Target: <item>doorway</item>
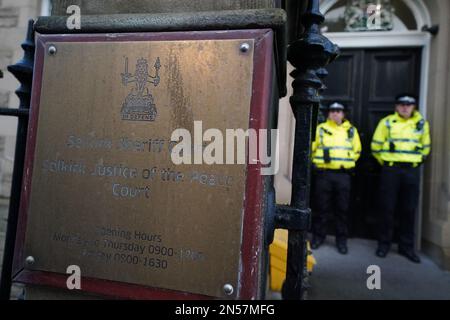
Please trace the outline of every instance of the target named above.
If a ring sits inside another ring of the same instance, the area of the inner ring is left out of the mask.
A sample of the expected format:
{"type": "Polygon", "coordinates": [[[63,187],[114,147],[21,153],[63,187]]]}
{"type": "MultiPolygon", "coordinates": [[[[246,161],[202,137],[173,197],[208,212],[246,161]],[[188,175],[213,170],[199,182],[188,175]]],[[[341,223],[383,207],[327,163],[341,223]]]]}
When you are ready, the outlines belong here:
{"type": "Polygon", "coordinates": [[[328,88],[324,95],[323,103],[327,104],[333,101],[343,102],[349,106],[349,119],[357,128],[360,134],[363,147],[362,155],[358,163],[353,183],[352,207],[350,217],[350,231],[352,237],[375,239],[377,235],[376,231],[377,211],[378,179],[380,167],[371,154],[370,147],[372,136],[380,119],[393,112],[394,102],[394,97],[401,92],[411,92],[420,96],[422,47],[405,47],[403,48],[347,49],[342,50],[341,55],[335,62],[327,67],[329,75],[324,82],[328,88]]]}

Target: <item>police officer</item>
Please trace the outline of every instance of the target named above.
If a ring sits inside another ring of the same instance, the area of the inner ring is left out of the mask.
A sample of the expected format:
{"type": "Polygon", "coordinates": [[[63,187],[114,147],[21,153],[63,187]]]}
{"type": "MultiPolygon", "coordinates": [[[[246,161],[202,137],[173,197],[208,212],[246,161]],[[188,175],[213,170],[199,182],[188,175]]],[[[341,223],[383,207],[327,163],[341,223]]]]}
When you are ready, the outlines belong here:
{"type": "Polygon", "coordinates": [[[324,242],[327,232],[327,221],[329,216],[334,214],[336,223],[336,245],[339,253],[344,254],[348,252],[347,244],[348,232],[348,213],[350,200],[351,184],[351,174],[361,153],[361,144],[359,135],[357,130],[349,121],[345,119],[345,107],[342,103],[334,102],[328,106],[328,117],[326,121],[318,126],[315,140],[312,147],[312,157],[315,179],[315,183],[313,197],[315,212],[313,216],[313,224],[312,231],[313,237],[311,245],[312,249],[316,249],[324,242]]]}
{"type": "Polygon", "coordinates": [[[397,210],[399,217],[399,253],[415,263],[420,263],[420,259],[414,250],[415,229],[415,215],[418,204],[420,175],[419,167],[429,154],[431,149],[429,129],[429,124],[416,109],[417,99],[413,94],[402,94],[396,97],[396,112],[386,117],[380,121],[373,137],[371,147],[373,155],[382,166],[380,181],[380,202],[379,241],[376,256],[385,257],[390,250],[394,229],[394,214],[397,210]]]}

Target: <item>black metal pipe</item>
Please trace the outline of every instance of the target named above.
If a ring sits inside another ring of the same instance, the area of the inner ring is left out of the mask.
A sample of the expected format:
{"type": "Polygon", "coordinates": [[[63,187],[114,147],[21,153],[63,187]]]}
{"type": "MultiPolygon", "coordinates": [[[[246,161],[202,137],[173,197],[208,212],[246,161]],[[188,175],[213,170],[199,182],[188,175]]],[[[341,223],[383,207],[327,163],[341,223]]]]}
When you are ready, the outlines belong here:
{"type": "MultiPolygon", "coordinates": [[[[310,219],[309,201],[310,183],[310,165],[313,111],[314,105],[310,104],[293,109],[296,121],[292,177],[292,187],[291,206],[296,208],[303,212],[308,212],[308,218],[310,219]]],[[[306,234],[308,227],[303,230],[289,230],[288,242],[287,265],[286,281],[283,287],[283,298],[288,299],[302,299],[304,292],[304,270],[306,262],[306,234]]]]}
{"type": "MultiPolygon", "coordinates": [[[[317,70],[326,65],[336,58],[339,49],[320,33],[319,26],[324,19],[319,10],[319,0],[309,0],[302,16],[303,32],[298,40],[294,41],[290,46],[288,52],[288,59],[296,69],[291,74],[294,78],[293,87],[294,91],[290,103],[296,120],[292,178],[292,192],[290,206],[298,210],[296,214],[301,214],[303,219],[310,221],[311,211],[309,207],[311,167],[311,143],[316,125],[317,117],[317,111],[320,101],[320,90],[323,84],[317,74],[317,70]]],[[[282,291],[283,299],[303,299],[306,287],[306,261],[307,257],[306,240],[308,225],[301,229],[289,229],[286,278],[282,291]]]]}
{"type": "Polygon", "coordinates": [[[0,108],[0,116],[4,116],[23,117],[28,117],[29,115],[29,110],[24,108],[24,109],[3,108],[0,108]]]}
{"type": "Polygon", "coordinates": [[[16,92],[20,100],[19,108],[13,116],[19,115],[18,121],[13,174],[10,200],[5,243],[3,262],[0,285],[0,300],[10,300],[12,277],[12,269],[17,228],[24,164],[28,124],[28,117],[23,115],[28,114],[30,104],[34,59],[35,46],[34,41],[34,21],[30,20],[28,24],[28,28],[26,40],[22,45],[24,52],[24,57],[14,65],[8,67],[8,69],[19,81],[22,84],[16,92]]]}

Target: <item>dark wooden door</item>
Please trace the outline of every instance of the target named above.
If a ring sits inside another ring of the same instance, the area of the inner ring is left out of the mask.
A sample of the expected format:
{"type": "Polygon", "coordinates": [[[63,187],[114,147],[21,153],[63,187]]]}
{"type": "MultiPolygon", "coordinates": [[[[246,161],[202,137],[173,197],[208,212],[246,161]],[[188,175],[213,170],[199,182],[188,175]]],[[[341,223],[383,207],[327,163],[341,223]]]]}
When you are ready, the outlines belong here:
{"type": "Polygon", "coordinates": [[[340,101],[346,103],[349,107],[349,119],[359,129],[363,150],[361,158],[358,163],[353,185],[352,205],[350,230],[353,237],[376,238],[376,223],[378,195],[378,179],[380,167],[370,153],[370,145],[373,134],[380,119],[393,112],[395,96],[402,92],[412,92],[419,96],[420,78],[421,48],[403,48],[399,49],[370,49],[342,50],[342,55],[332,64],[328,67],[329,75],[325,82],[328,88],[324,96],[324,104],[334,101],[340,101]]]}

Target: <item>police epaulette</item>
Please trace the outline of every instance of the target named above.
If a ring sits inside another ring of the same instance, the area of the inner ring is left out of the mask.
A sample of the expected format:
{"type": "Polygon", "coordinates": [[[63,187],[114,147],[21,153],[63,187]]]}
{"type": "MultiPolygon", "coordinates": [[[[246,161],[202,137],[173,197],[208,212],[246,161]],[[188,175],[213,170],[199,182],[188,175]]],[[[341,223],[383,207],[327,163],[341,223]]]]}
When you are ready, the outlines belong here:
{"type": "Polygon", "coordinates": [[[329,135],[333,135],[331,134],[333,133],[324,128],[322,128],[325,133],[329,135]]]}
{"type": "Polygon", "coordinates": [[[348,139],[351,140],[354,138],[355,127],[354,129],[354,127],[350,127],[348,131],[348,139]]]}
{"type": "Polygon", "coordinates": [[[424,119],[422,119],[418,122],[417,122],[416,126],[416,130],[418,131],[422,131],[425,123],[424,119]]]}

